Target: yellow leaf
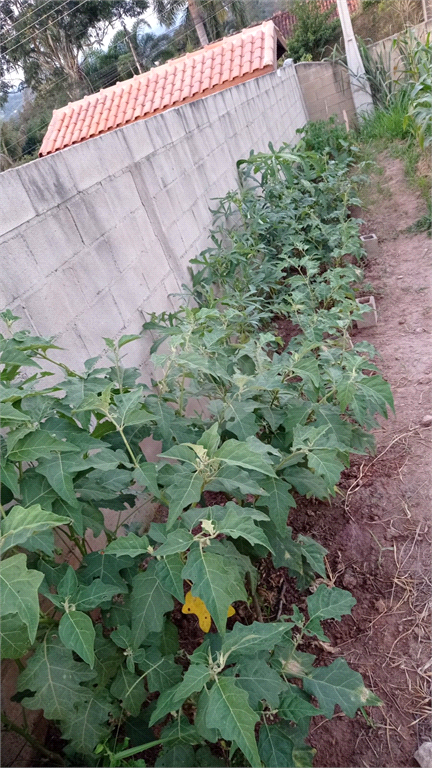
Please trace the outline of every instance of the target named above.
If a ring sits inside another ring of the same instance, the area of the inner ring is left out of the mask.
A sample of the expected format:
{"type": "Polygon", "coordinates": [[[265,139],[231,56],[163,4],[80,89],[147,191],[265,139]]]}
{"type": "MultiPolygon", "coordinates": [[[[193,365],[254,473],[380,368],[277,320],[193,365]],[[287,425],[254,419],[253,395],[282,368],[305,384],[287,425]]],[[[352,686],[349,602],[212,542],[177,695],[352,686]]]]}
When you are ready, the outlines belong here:
{"type": "MultiPolygon", "coordinates": [[[[200,628],[203,632],[208,633],[211,627],[211,616],[204,602],[198,597],[193,597],[191,591],[188,591],[185,596],[185,603],[182,608],[182,613],[188,613],[196,615],[198,618],[200,628]]],[[[229,617],[235,614],[235,609],[230,605],[227,616],[229,617]]]]}

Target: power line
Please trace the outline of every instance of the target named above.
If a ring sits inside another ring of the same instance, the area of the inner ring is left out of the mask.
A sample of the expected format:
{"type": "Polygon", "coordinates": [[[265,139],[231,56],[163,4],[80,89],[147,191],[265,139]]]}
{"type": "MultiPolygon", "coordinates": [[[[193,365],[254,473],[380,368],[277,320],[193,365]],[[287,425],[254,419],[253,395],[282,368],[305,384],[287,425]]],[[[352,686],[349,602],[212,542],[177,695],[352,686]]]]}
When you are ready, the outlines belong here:
{"type": "MultiPolygon", "coordinates": [[[[6,44],[15,37],[21,34],[27,30],[34,26],[45,18],[49,16],[51,12],[49,12],[37,20],[37,22],[33,22],[27,26],[7,38],[4,42],[6,44]]],[[[42,9],[42,8],[53,0],[46,0],[43,4],[37,8],[38,11],[42,9]]],[[[64,0],[64,2],[55,10],[57,10],[71,0],[64,0]]],[[[11,25],[14,27],[19,23],[17,21],[11,25]]]]}
{"type": "MultiPolygon", "coordinates": [[[[69,14],[70,12],[67,11],[58,18],[51,22],[41,29],[30,35],[24,40],[8,49],[7,53],[10,54],[11,51],[23,44],[27,42],[34,37],[47,29],[55,23],[56,23],[69,14]]],[[[74,12],[82,5],[89,0],[81,0],[81,2],[74,8],[74,12]]],[[[63,3],[63,5],[67,3],[63,3]]]]}

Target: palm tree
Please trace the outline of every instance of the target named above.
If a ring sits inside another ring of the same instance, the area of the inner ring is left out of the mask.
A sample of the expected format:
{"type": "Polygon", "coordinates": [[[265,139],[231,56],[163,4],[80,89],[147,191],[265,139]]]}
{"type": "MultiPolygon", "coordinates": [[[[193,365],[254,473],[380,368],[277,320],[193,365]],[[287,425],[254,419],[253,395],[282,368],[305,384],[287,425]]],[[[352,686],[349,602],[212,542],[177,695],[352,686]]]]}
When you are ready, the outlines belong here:
{"type": "Polygon", "coordinates": [[[187,21],[187,16],[191,19],[199,39],[200,45],[204,46],[228,32],[242,28],[247,25],[247,16],[245,0],[200,0],[152,0],[153,9],[160,23],[168,27],[173,26],[180,12],[185,12],[183,22],[187,21]]]}

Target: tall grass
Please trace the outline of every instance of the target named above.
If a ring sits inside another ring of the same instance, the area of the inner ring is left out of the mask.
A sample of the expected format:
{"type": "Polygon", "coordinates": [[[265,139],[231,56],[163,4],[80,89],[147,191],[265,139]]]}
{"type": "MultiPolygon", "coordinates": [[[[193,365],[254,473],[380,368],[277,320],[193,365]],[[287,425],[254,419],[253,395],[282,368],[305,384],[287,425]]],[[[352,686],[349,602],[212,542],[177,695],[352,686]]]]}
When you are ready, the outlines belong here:
{"type": "Polygon", "coordinates": [[[408,113],[410,104],[409,91],[404,88],[401,88],[391,96],[385,106],[378,107],[369,115],[361,118],[359,127],[360,139],[366,142],[380,140],[389,143],[395,140],[410,140],[414,137],[413,123],[408,113]]]}

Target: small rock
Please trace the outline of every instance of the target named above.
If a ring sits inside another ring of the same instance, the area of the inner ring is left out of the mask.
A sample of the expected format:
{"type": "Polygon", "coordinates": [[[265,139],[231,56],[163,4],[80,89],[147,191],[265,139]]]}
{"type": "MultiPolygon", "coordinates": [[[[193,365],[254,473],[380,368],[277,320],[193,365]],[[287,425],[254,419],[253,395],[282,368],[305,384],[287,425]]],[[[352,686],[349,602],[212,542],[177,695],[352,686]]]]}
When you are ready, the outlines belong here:
{"type": "Polygon", "coordinates": [[[384,601],[381,598],[376,601],[375,606],[379,613],[381,614],[385,612],[386,610],[386,605],[384,601]]]}
{"type": "Polygon", "coordinates": [[[432,426],[432,415],[426,415],[422,418],[421,422],[421,426],[426,427],[428,427],[432,426]]]}
{"type": "Polygon", "coordinates": [[[415,329],[415,333],[418,334],[423,333],[423,330],[425,330],[421,327],[419,327],[415,329]]]}
{"type": "Polygon", "coordinates": [[[343,584],[348,590],[352,589],[357,586],[357,580],[354,574],[351,569],[347,569],[344,574],[343,577],[343,584]]]}
{"type": "Polygon", "coordinates": [[[406,320],[402,318],[400,318],[398,322],[398,323],[402,325],[403,324],[405,324],[406,320]]]}
{"type": "Polygon", "coordinates": [[[432,768],[432,742],[424,742],[414,754],[414,757],[422,768],[432,768]]]}
{"type": "Polygon", "coordinates": [[[401,275],[397,276],[397,278],[398,280],[403,279],[404,276],[402,275],[401,275]]]}

